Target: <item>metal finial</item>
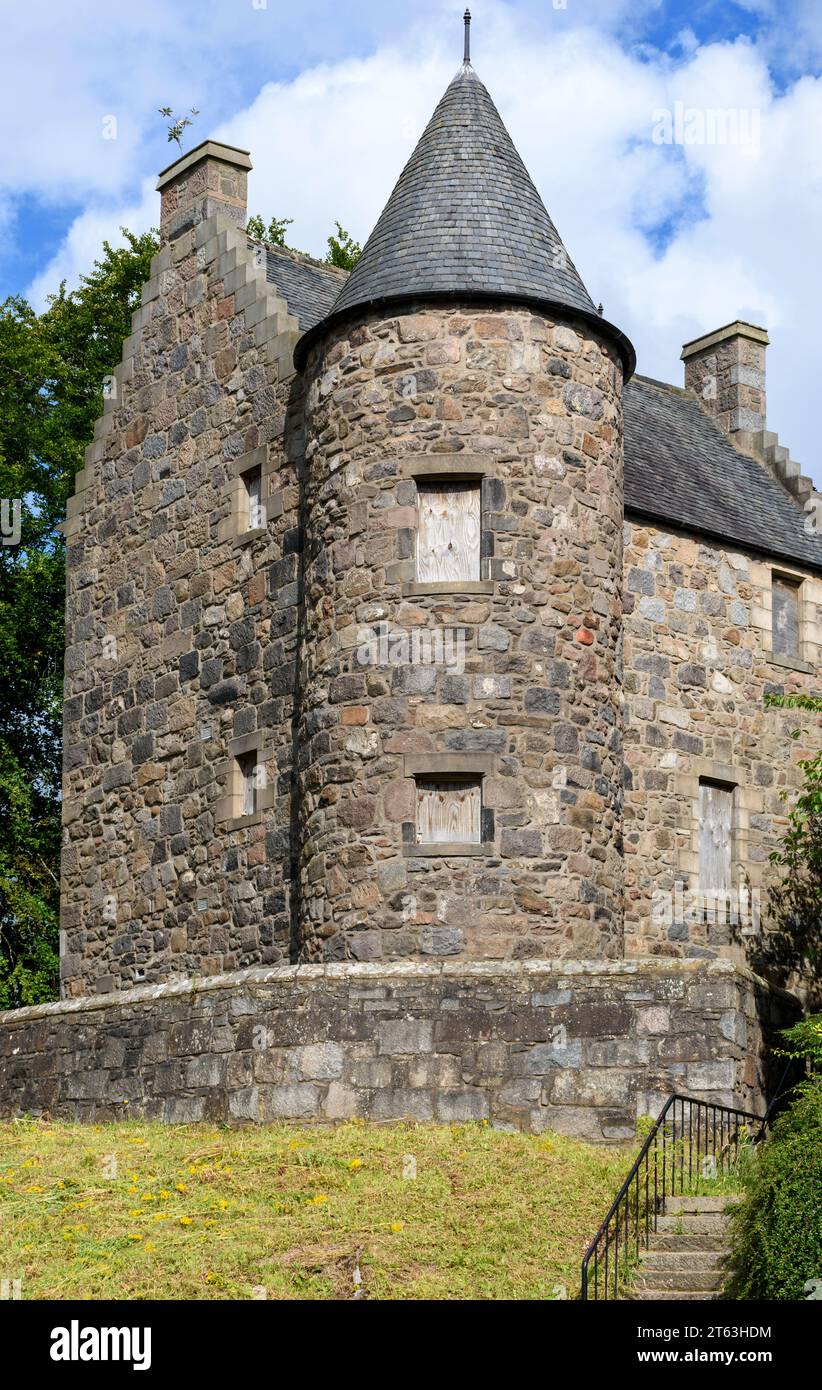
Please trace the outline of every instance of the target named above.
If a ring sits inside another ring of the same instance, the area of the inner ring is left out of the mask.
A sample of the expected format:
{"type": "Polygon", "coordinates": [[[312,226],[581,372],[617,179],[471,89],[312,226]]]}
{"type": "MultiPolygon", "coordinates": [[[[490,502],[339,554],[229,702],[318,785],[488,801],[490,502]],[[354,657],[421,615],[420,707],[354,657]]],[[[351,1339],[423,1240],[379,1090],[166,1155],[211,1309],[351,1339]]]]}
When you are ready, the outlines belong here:
{"type": "Polygon", "coordinates": [[[465,35],[464,42],[464,64],[470,64],[470,33],[471,17],[470,10],[466,9],[464,16],[465,35]]]}
{"type": "Polygon", "coordinates": [[[603,305],[600,301],[597,311],[599,316],[603,316],[603,305]]]}

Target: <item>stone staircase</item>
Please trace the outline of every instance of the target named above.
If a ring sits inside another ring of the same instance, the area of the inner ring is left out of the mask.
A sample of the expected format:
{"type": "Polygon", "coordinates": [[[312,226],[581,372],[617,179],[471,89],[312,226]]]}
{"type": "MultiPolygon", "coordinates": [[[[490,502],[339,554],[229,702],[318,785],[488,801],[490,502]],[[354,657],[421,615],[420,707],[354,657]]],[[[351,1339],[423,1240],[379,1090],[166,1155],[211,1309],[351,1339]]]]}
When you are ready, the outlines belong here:
{"type": "Polygon", "coordinates": [[[634,1300],[705,1301],[722,1299],[721,1290],[725,1275],[721,1261],[726,1249],[726,1236],[729,1217],[726,1210],[735,1199],[731,1196],[677,1196],[667,1198],[665,1215],[657,1218],[657,1231],[651,1234],[649,1249],[641,1255],[637,1271],[624,1297],[634,1300]]]}

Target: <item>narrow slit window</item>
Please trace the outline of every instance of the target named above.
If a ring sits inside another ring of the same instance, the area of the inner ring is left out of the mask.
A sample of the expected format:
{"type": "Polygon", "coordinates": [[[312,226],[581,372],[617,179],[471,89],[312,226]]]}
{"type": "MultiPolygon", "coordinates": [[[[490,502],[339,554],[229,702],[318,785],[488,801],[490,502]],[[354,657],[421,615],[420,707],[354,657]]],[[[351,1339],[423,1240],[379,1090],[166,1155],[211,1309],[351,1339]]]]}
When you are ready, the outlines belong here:
{"type": "Polygon", "coordinates": [[[774,654],[795,658],[799,658],[799,583],[775,574],[772,579],[772,649],[774,654]]]}
{"type": "Polygon", "coordinates": [[[418,484],[418,518],[416,568],[417,581],[423,583],[440,583],[480,580],[481,534],[481,495],[479,483],[464,482],[458,483],[437,482],[418,484]]]}
{"type": "Polygon", "coordinates": [[[242,474],[245,494],[246,520],[246,529],[251,530],[265,526],[265,518],[262,495],[262,475],[260,467],[242,474]]]}
{"type": "Polygon", "coordinates": [[[422,844],[461,843],[479,844],[481,840],[481,785],[479,779],[452,779],[438,780],[425,778],[417,780],[417,841],[422,844]]]}
{"type": "Polygon", "coordinates": [[[264,774],[264,769],[255,751],[241,756],[237,760],[239,772],[240,815],[252,815],[257,811],[259,804],[259,792],[263,784],[264,774]]]}
{"type": "Polygon", "coordinates": [[[734,786],[704,780],[699,785],[699,887],[701,892],[730,892],[732,888],[734,786]]]}

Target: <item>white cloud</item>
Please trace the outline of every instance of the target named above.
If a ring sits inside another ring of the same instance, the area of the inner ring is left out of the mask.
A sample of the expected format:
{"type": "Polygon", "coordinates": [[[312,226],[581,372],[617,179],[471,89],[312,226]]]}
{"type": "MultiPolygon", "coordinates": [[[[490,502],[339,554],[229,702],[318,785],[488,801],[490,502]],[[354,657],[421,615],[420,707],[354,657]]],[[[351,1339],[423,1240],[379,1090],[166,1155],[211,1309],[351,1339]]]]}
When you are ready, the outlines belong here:
{"type": "MultiPolygon", "coordinates": [[[[675,57],[623,48],[612,30],[582,23],[569,11],[517,12],[496,3],[485,8],[474,41],[475,60],[595,301],[635,340],[642,372],[680,383],[682,342],[740,316],[769,327],[769,422],[822,487],[822,460],[817,452],[815,360],[819,300],[818,247],[822,239],[822,81],[806,76],[783,90],[773,84],[762,49],[745,40],[699,47],[687,31],[675,57]],[[687,108],[733,108],[759,113],[760,147],[754,154],[730,144],[658,145],[651,138],[655,111],[680,101],[687,108]],[[666,224],[666,236],[655,246],[646,233],[666,224]]],[[[384,42],[368,57],[320,64],[287,81],[270,82],[213,133],[251,150],[250,211],[295,218],[288,234],[292,243],[321,256],[336,217],[361,241],[368,234],[422,128],[458,63],[453,24],[462,5],[448,3],[446,20],[415,22],[401,42],[384,42]]],[[[33,288],[39,298],[64,275],[73,280],[122,222],[137,230],[158,220],[152,179],[143,183],[142,197],[120,206],[102,172],[88,187],[88,210],[75,222],[55,261],[40,273],[33,288]]],[[[607,19],[625,18],[626,6],[610,6],[607,19]]]]}

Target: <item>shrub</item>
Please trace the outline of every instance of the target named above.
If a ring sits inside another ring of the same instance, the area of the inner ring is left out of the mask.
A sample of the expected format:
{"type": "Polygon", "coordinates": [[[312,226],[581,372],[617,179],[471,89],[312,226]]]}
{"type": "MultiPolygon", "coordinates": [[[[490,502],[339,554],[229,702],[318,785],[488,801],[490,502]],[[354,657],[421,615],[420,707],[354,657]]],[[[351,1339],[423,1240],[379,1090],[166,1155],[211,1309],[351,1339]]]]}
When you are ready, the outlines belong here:
{"type": "MultiPolygon", "coordinates": [[[[807,1297],[806,1282],[822,1278],[822,1074],[815,1072],[797,1088],[797,1099],[775,1123],[771,1134],[759,1150],[759,1157],[745,1176],[745,1195],[741,1206],[732,1214],[730,1273],[726,1296],[742,1300],[800,1300],[807,1297]]],[[[786,1032],[792,1047],[792,1055],[818,1056],[818,1042],[822,1020],[817,1016],[786,1032]]]]}

